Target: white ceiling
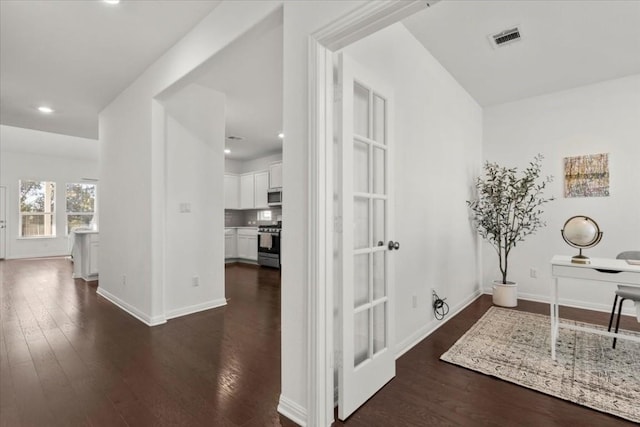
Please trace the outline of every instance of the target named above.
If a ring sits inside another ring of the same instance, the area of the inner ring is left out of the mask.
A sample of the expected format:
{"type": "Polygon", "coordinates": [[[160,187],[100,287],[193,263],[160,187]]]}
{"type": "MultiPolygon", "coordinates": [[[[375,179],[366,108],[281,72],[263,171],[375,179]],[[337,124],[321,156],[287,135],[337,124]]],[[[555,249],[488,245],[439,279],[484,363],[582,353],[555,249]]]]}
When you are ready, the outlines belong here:
{"type": "Polygon", "coordinates": [[[188,82],[198,84],[224,93],[226,97],[226,135],[243,137],[240,141],[227,139],[226,146],[232,152],[225,157],[235,160],[249,160],[281,152],[282,148],[282,140],[277,137],[282,130],[283,86],[282,78],[283,44],[282,12],[278,10],[217,54],[186,78],[188,82]]]}
{"type": "Polygon", "coordinates": [[[2,152],[16,152],[57,157],[74,158],[94,161],[97,162],[99,157],[99,142],[94,139],[85,138],[45,132],[43,131],[35,131],[24,128],[0,125],[0,139],[2,147],[2,152]]]}
{"type": "MultiPolygon", "coordinates": [[[[213,9],[220,2],[211,0],[124,0],[115,7],[100,1],[27,1],[0,0],[0,123],[8,125],[90,138],[97,138],[97,114],[142,72],[213,9]],[[47,102],[58,111],[46,117],[35,110],[36,105],[47,102]]],[[[605,1],[445,0],[403,21],[405,25],[481,105],[488,106],[640,72],[640,1],[605,1]],[[520,43],[493,50],[486,36],[514,25],[521,25],[524,37],[520,43]]],[[[227,134],[245,137],[244,141],[230,144],[233,159],[255,158],[280,149],[277,137],[282,121],[282,17],[277,24],[273,17],[234,43],[193,74],[193,81],[227,94],[227,134]]]]}
{"type": "Polygon", "coordinates": [[[110,5],[101,1],[51,0],[42,1],[0,0],[0,120],[2,124],[82,137],[98,138],[98,113],[163,53],[173,45],[215,7],[220,1],[188,0],[147,0],[143,1],[123,0],[119,5],[110,5]],[[47,103],[57,111],[47,117],[37,111],[36,106],[47,103]]]}
{"type": "Polygon", "coordinates": [[[403,23],[426,48],[455,78],[481,106],[490,106],[634,74],[640,73],[640,1],[632,0],[504,1],[462,1],[444,0],[425,10],[406,19],[403,23]],[[495,49],[490,45],[487,36],[515,26],[521,26],[523,37],[521,41],[495,49]]]}

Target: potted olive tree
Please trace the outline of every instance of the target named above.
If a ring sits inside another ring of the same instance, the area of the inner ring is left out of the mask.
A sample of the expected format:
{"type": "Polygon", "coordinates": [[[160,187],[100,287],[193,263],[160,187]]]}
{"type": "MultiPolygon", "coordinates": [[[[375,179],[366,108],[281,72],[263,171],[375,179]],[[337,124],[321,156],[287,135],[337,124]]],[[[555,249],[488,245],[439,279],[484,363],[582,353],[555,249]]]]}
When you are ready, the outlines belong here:
{"type": "Polygon", "coordinates": [[[536,232],[537,229],[546,225],[541,219],[544,205],[554,199],[544,197],[544,189],[552,180],[551,176],[540,178],[542,157],[539,153],[525,170],[519,173],[517,168],[509,168],[501,166],[496,163],[486,162],[484,166],[484,177],[478,177],[475,184],[477,191],[476,198],[467,202],[472,214],[472,220],[480,236],[489,242],[496,251],[502,276],[501,280],[494,281],[493,292],[493,303],[500,306],[513,307],[517,306],[517,283],[508,281],[507,277],[509,256],[513,248],[527,236],[536,232]]]}

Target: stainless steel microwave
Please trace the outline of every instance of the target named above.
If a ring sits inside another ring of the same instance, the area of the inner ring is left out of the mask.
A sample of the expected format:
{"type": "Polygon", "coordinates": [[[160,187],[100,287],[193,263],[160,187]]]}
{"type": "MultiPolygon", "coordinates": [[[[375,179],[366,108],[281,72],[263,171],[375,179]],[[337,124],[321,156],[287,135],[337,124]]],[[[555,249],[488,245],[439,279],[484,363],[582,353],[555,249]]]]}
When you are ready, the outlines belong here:
{"type": "Polygon", "coordinates": [[[276,189],[269,189],[268,192],[268,199],[267,201],[269,206],[278,206],[282,205],[282,191],[281,187],[276,189]]]}

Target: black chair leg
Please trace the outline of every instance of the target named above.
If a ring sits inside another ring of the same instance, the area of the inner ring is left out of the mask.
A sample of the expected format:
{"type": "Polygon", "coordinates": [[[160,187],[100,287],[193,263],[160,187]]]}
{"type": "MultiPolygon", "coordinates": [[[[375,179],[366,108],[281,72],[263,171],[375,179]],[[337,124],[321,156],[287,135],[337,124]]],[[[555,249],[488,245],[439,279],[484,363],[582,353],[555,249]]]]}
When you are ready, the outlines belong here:
{"type": "Polygon", "coordinates": [[[611,330],[611,329],[613,322],[615,312],[616,304],[617,306],[618,295],[615,295],[615,296],[611,313],[608,329],[609,333],[611,330]]]}
{"type": "MultiPolygon", "coordinates": [[[[621,310],[623,302],[626,299],[621,297],[618,308],[618,313],[616,322],[615,333],[618,333],[619,325],[621,314],[621,310]]],[[[613,347],[611,348],[615,349],[617,338],[614,337],[613,343],[613,347]]]]}

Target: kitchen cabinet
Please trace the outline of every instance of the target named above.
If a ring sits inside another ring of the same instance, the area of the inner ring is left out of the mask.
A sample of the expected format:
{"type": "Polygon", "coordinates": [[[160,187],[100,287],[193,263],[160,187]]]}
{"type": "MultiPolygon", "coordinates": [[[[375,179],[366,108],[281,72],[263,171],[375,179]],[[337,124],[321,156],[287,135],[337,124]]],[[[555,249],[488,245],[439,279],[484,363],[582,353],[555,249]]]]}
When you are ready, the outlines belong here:
{"type": "Polygon", "coordinates": [[[232,259],[237,258],[237,236],[235,228],[225,228],[225,259],[232,259]]]}
{"type": "Polygon", "coordinates": [[[266,171],[262,172],[258,172],[254,174],[254,208],[268,208],[268,197],[269,177],[269,173],[266,171]]]}
{"type": "Polygon", "coordinates": [[[248,174],[244,174],[240,176],[240,209],[250,209],[254,208],[255,198],[255,189],[254,176],[253,172],[248,174]]]}
{"type": "Polygon", "coordinates": [[[240,178],[238,175],[226,174],[224,176],[224,205],[225,209],[240,209],[240,178]]]}
{"type": "Polygon", "coordinates": [[[243,259],[254,261],[257,261],[257,229],[237,229],[237,257],[243,259]]]}
{"type": "Polygon", "coordinates": [[[86,281],[90,281],[97,280],[98,276],[98,262],[99,240],[99,235],[97,231],[89,230],[78,230],[73,232],[73,236],[70,236],[73,240],[72,256],[73,260],[73,278],[80,278],[86,281]]]}
{"type": "Polygon", "coordinates": [[[282,162],[277,162],[269,164],[269,189],[279,188],[283,187],[282,186],[282,162]]]}
{"type": "Polygon", "coordinates": [[[281,167],[279,172],[272,172],[271,164],[269,170],[265,170],[241,174],[242,175],[228,174],[224,174],[225,209],[259,209],[268,208],[268,192],[273,183],[281,182],[281,167]]]}

